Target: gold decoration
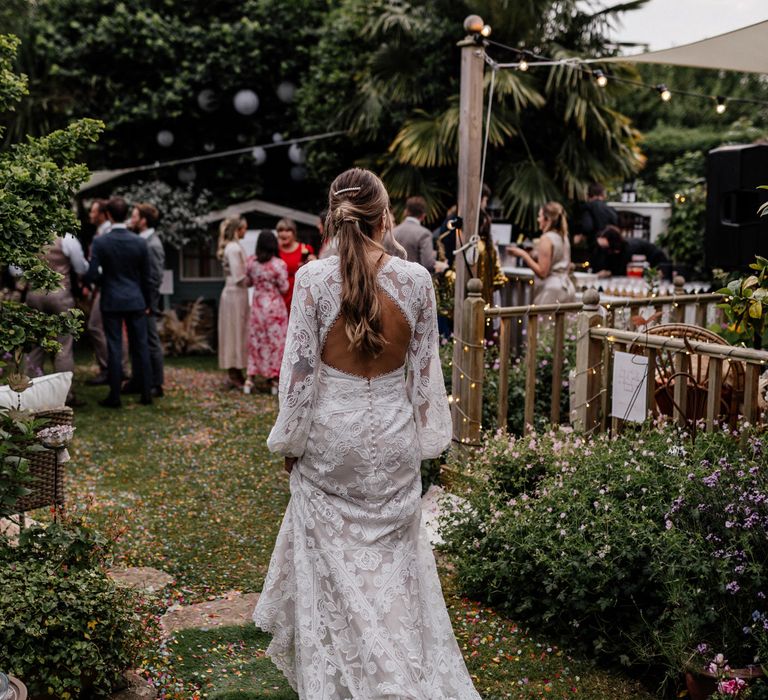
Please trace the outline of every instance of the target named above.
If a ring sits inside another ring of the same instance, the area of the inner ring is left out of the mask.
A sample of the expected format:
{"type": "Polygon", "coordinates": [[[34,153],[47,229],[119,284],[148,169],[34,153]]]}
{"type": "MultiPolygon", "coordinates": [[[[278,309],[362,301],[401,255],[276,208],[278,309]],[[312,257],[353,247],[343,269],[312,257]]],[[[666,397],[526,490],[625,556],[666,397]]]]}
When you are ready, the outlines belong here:
{"type": "Polygon", "coordinates": [[[11,389],[16,392],[22,392],[31,386],[30,378],[26,375],[20,372],[12,372],[9,376],[8,384],[11,389]]]}

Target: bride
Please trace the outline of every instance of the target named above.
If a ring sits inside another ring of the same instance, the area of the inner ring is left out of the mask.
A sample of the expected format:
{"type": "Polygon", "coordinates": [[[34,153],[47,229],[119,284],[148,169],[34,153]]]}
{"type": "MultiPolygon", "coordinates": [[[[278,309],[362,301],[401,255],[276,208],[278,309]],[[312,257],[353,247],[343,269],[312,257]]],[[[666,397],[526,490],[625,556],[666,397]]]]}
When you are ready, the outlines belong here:
{"type": "Polygon", "coordinates": [[[268,439],[269,450],[284,455],[292,494],[274,549],[264,587],[254,613],[255,624],[274,636],[267,652],[303,700],[479,700],[454,637],[430,546],[420,522],[420,461],[439,456],[451,441],[451,422],[438,353],[435,301],[431,278],[425,267],[387,255],[381,241],[392,234],[389,198],[381,180],[368,170],[351,169],[338,176],[330,188],[326,231],[338,241],[338,255],[304,265],[297,274],[279,386],[280,412],[268,439]]]}

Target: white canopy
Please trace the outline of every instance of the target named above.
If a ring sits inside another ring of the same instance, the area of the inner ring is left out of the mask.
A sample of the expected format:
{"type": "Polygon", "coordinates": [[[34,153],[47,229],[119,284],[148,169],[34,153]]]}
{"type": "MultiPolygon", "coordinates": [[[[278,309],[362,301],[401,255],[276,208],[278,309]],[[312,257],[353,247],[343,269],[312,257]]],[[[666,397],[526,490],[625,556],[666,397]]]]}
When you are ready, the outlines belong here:
{"type": "Polygon", "coordinates": [[[600,59],[600,62],[628,62],[662,64],[744,72],[768,74],[768,20],[743,28],[677,47],[634,55],[600,59]]]}

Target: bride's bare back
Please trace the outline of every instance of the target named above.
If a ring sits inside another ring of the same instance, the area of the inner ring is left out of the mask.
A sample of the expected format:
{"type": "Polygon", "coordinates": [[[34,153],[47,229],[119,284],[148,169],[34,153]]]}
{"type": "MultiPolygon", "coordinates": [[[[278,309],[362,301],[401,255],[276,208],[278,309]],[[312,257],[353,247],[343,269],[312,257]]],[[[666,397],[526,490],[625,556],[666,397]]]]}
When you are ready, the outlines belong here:
{"type": "Polygon", "coordinates": [[[358,350],[352,350],[345,330],[344,319],[340,316],[336,319],[327,335],[321,355],[322,363],[346,373],[366,378],[373,378],[393,371],[405,365],[408,348],[411,340],[411,328],[401,309],[387,293],[379,289],[377,295],[382,311],[382,333],[386,341],[383,351],[377,358],[358,350]]]}

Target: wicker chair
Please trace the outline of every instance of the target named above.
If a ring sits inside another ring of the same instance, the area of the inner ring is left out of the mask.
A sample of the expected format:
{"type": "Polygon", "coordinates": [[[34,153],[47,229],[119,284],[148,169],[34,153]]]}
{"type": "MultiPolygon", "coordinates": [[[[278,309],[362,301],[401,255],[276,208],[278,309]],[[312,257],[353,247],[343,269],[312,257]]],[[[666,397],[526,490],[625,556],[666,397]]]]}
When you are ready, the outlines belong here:
{"type": "MultiPolygon", "coordinates": [[[[663,415],[672,415],[674,407],[674,385],[677,380],[685,378],[688,384],[685,414],[687,419],[695,421],[705,417],[709,379],[709,357],[691,354],[689,366],[685,371],[685,377],[676,374],[674,360],[675,352],[663,350],[658,352],[656,361],[655,388],[656,410],[663,415]]],[[[736,422],[744,399],[745,383],[745,370],[743,362],[731,360],[723,360],[720,416],[732,424],[736,422]]],[[[701,327],[685,324],[665,324],[648,329],[647,334],[729,346],[728,342],[713,332],[701,327]]],[[[638,353],[644,350],[641,341],[632,345],[628,351],[638,353]]]]}
{"type": "MultiPolygon", "coordinates": [[[[63,465],[59,464],[55,450],[46,450],[32,453],[29,457],[29,469],[32,482],[25,485],[32,492],[18,499],[15,507],[18,513],[22,513],[42,507],[54,505],[63,505],[65,501],[64,476],[64,470],[63,465]]],[[[47,421],[46,427],[56,425],[73,425],[73,413],[71,408],[63,407],[58,409],[38,412],[34,414],[35,419],[47,421]]]]}

